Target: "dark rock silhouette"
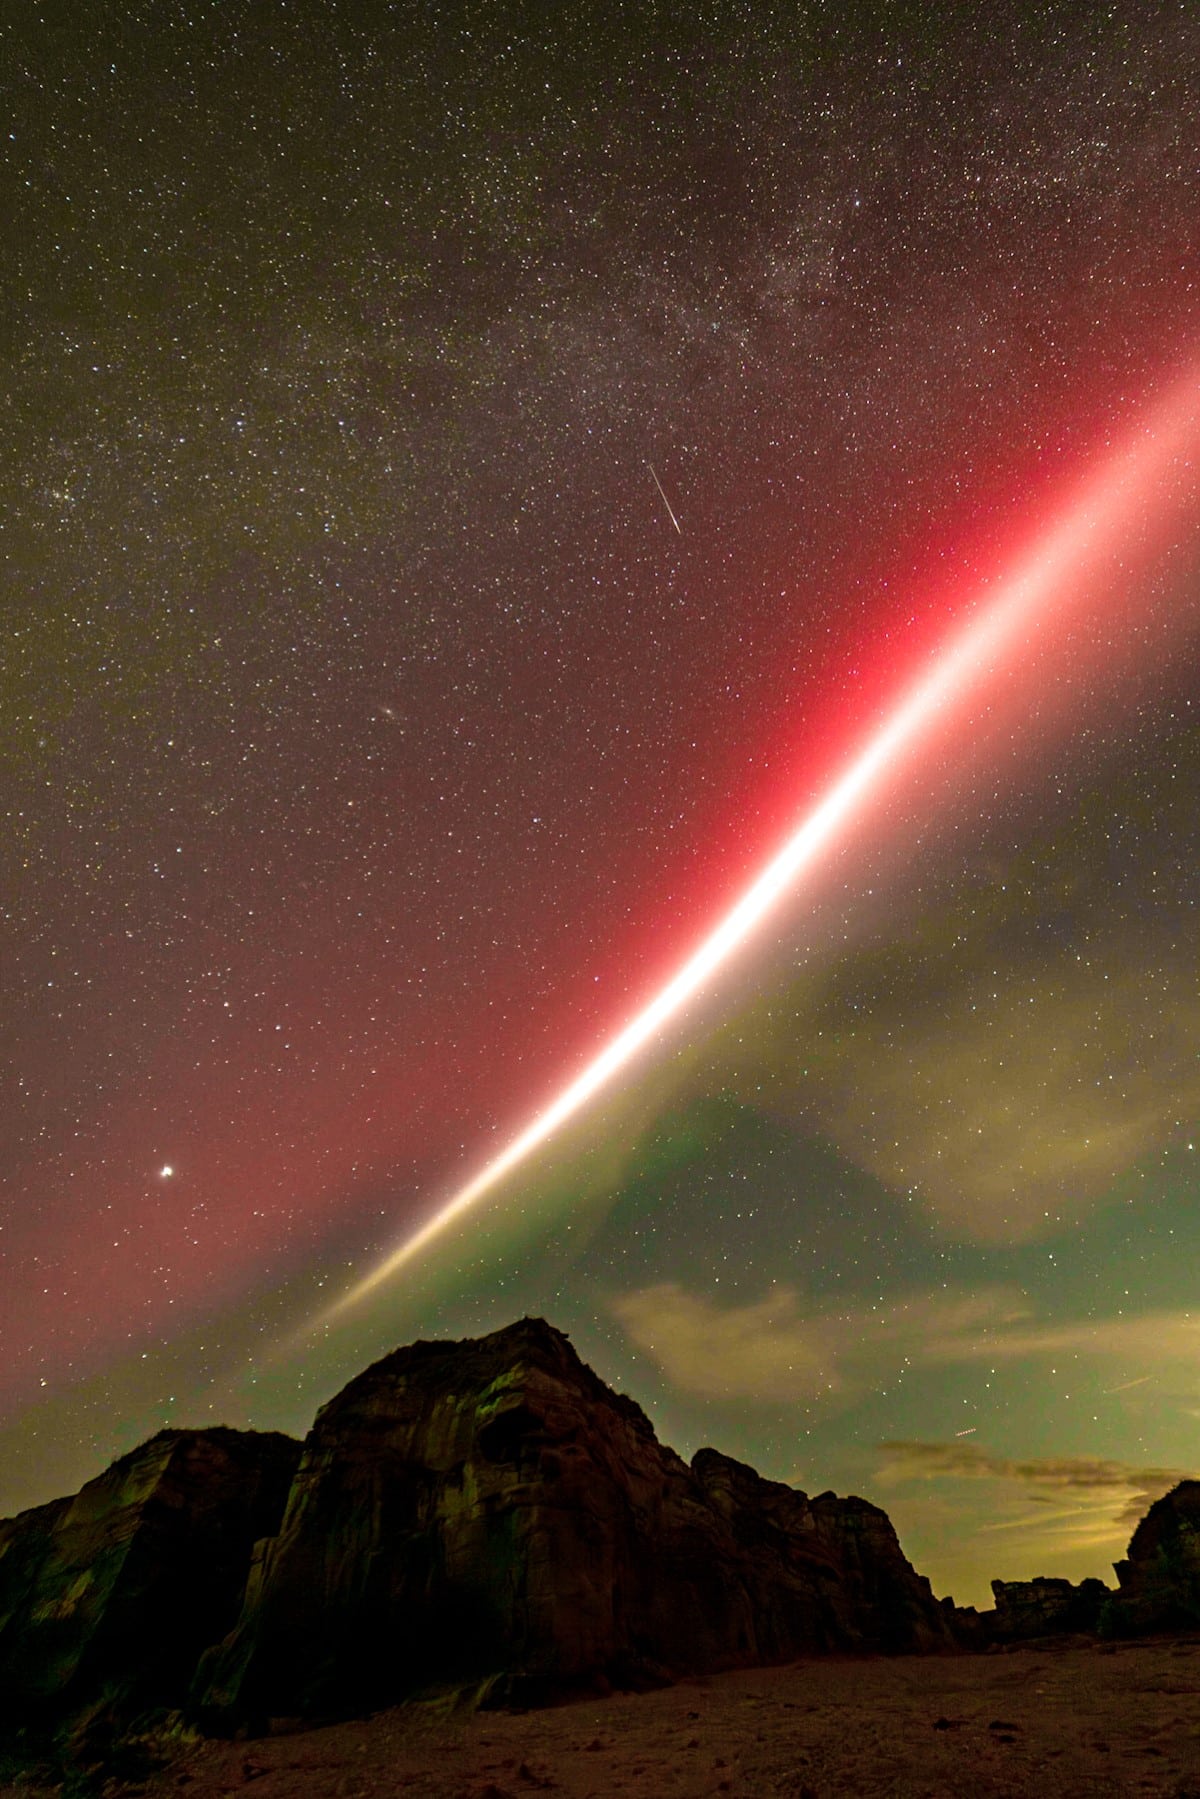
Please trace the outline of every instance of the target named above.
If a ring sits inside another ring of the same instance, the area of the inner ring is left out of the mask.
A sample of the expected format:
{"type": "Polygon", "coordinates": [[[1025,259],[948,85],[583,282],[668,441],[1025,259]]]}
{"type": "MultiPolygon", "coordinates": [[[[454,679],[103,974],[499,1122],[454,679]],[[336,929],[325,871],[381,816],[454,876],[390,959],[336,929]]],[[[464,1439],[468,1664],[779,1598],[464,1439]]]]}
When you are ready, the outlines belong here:
{"type": "Polygon", "coordinates": [[[483,1703],[532,1702],[566,1691],[655,1684],[678,1676],[832,1651],[892,1652],[966,1648],[1097,1628],[1126,1633],[1200,1625],[1200,1482],[1185,1482],[1150,1509],[1119,1568],[1120,1590],[1050,1579],[994,1583],[996,1612],[980,1614],[940,1601],[904,1558],[887,1515],[861,1498],[810,1498],[708,1448],[689,1464],[659,1442],[640,1407],[609,1389],[549,1324],[528,1318],[481,1340],[412,1344],[367,1369],[321,1410],[303,1447],[284,1437],[219,1429],[162,1432],[70,1497],[0,1522],[0,1726],[19,1736],[121,1731],[135,1716],[180,1709],[213,1730],[358,1712],[428,1692],[464,1691],[483,1703]]]}
{"type": "Polygon", "coordinates": [[[279,1536],[260,1551],[237,1629],[203,1659],[192,1693],[199,1717],[218,1728],[275,1715],[315,1716],[376,1705],[435,1687],[476,1685],[494,1698],[532,1698],[569,1686],[651,1683],[685,1672],[778,1660],[819,1650],[915,1650],[952,1646],[952,1622],[905,1559],[885,1513],[859,1499],[808,1498],[708,1449],[688,1465],[658,1442],[642,1410],[604,1385],[556,1329],[529,1318],[479,1341],[415,1344],[376,1363],[321,1410],[307,1441],[279,1536]]]}
{"type": "Polygon", "coordinates": [[[1044,1636],[1095,1632],[1103,1606],[1112,1592],[1100,1579],[1088,1578],[1076,1585],[1065,1579],[1040,1576],[1031,1580],[1010,1582],[994,1579],[991,1584],[995,1600],[995,1614],[989,1628],[993,1640],[1003,1642],[1030,1639],[1044,1636]]]}
{"type": "Polygon", "coordinates": [[[60,1718],[103,1697],[108,1707],[127,1711],[141,1706],[178,1705],[200,1654],[238,1616],[254,1540],[277,1529],[301,1447],[286,1436],[217,1429],[161,1432],[70,1497],[38,1507],[0,1524],[0,1722],[23,1726],[60,1718]]]}
{"type": "Polygon", "coordinates": [[[1105,1634],[1124,1636],[1171,1630],[1200,1628],[1200,1481],[1185,1480],[1155,1502],[1138,1525],[1129,1544],[1127,1559],[1114,1565],[1120,1587],[1108,1602],[1101,1616],[1100,1627],[1105,1634]]]}

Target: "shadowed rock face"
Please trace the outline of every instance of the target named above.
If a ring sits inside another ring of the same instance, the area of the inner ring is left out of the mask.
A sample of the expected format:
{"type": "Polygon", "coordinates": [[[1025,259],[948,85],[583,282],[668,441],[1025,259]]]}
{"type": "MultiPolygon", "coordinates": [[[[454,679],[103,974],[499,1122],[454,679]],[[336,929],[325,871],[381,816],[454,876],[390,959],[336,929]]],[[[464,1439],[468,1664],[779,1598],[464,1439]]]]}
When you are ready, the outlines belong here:
{"type": "Polygon", "coordinates": [[[238,1627],[202,1661],[192,1695],[201,1717],[219,1725],[271,1715],[310,1715],[384,1703],[425,1687],[501,1680],[497,1695],[519,1696],[586,1682],[645,1683],[680,1673],[777,1659],[820,1649],[908,1649],[950,1646],[952,1623],[904,1558],[886,1514],[860,1500],[824,1495],[814,1501],[708,1449],[690,1466],[660,1444],[639,1407],[608,1389],[578,1358],[566,1338],[539,1320],[526,1320],[477,1342],[417,1343],[369,1368],[321,1411],[306,1442],[279,1536],[260,1548],[238,1627]]]}
{"type": "Polygon", "coordinates": [[[1088,1578],[1076,1585],[1063,1578],[1037,1577],[1033,1580],[1008,1582],[995,1578],[991,1583],[995,1599],[995,1615],[991,1630],[994,1639],[1002,1642],[1036,1638],[1048,1635],[1094,1632],[1103,1606],[1111,1596],[1111,1590],[1098,1579],[1088,1578]]]}
{"type": "Polygon", "coordinates": [[[1200,1628],[1200,1481],[1188,1480],[1154,1502],[1133,1533],[1126,1560],[1114,1565],[1120,1588],[1104,1609],[1100,1627],[1110,1635],[1134,1635],[1151,1631],[1200,1628]]]}
{"type": "Polygon", "coordinates": [[[116,1706],[179,1704],[201,1650],[231,1625],[240,1607],[254,1540],[277,1529],[301,1447],[285,1436],[215,1429],[162,1432],[88,1483],[78,1495],[36,1508],[0,1524],[0,1720],[20,1725],[72,1711],[102,1695],[116,1706]]]}

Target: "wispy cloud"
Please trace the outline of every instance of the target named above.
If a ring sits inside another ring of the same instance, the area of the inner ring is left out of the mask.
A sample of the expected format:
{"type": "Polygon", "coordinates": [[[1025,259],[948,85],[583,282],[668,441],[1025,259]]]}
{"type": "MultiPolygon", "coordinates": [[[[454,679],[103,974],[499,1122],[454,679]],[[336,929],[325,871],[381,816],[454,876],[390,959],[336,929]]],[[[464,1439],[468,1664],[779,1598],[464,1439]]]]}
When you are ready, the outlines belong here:
{"type": "MultiPolygon", "coordinates": [[[[1169,1362],[1196,1361],[1200,1356],[1200,1312],[1162,1311],[1131,1315],[1120,1314],[1052,1324],[1039,1322],[1034,1316],[1004,1318],[980,1330],[970,1342],[959,1331],[932,1337],[922,1358],[929,1362],[987,1359],[1021,1359],[1037,1356],[1091,1355],[1121,1362],[1151,1361],[1160,1366],[1169,1362]]],[[[1141,1379],[1130,1379],[1122,1388],[1141,1384],[1141,1379]]]]}
{"type": "Polygon", "coordinates": [[[769,1402],[789,1401],[838,1390],[841,1383],[828,1340],[823,1339],[819,1324],[801,1317],[794,1292],[781,1288],[759,1301],[739,1307],[721,1308],[671,1282],[644,1288],[614,1299],[612,1309],[634,1342],[654,1357],[670,1381],[683,1390],[711,1397],[747,1397],[769,1402]]]}
{"type": "Polygon", "coordinates": [[[974,888],[911,937],[854,951],[823,969],[806,969],[790,991],[731,1023],[724,1035],[723,1084],[751,1105],[791,1104],[803,1093],[805,1113],[851,1162],[868,1169],[895,1192],[908,1192],[944,1233],[959,1240],[997,1245],[1027,1242],[1081,1222],[1138,1161],[1178,1139],[1180,1124],[1200,1107],[1200,996],[1182,951],[1166,970],[1156,940],[1121,912],[1097,874],[1105,858],[1081,859],[1081,848],[1068,839],[1029,873],[1024,893],[1005,868],[990,888],[974,888]],[[1052,936],[1019,931],[1019,920],[1060,906],[1064,888],[1087,954],[1066,955],[1052,936]]]}
{"type": "MultiPolygon", "coordinates": [[[[882,1443],[875,1478],[885,1486],[911,1481],[979,1480],[1001,1482],[1024,1490],[1028,1501],[1046,1503],[1056,1494],[1072,1493],[1078,1503],[1068,1512],[1058,1512],[1056,1517],[1077,1516],[1093,1504],[1109,1519],[1109,1528],[1135,1525],[1152,1503],[1182,1480],[1194,1477],[1196,1471],[1176,1467],[1142,1466],[1104,1458],[1058,1456],[1015,1459],[998,1455],[980,1446],[954,1441],[895,1441],[882,1443]]],[[[1006,1523],[991,1525],[990,1529],[1010,1528],[1006,1523]]]]}
{"type": "MultiPolygon", "coordinates": [[[[613,1298],[610,1307],[635,1344],[654,1358],[679,1389],[712,1398],[741,1397],[772,1403],[839,1397],[845,1400],[908,1369],[985,1361],[993,1363],[1052,1358],[1095,1367],[1102,1377],[1127,1376],[1113,1392],[1134,1387],[1153,1377],[1135,1370],[1150,1366],[1160,1378],[1173,1363],[1185,1373],[1184,1385],[1194,1393],[1200,1357],[1200,1314],[1161,1311],[1134,1316],[1117,1315],[1051,1323],[1038,1318],[1020,1289],[1000,1286],[974,1291],[920,1291],[874,1306],[835,1308],[805,1303],[794,1289],[778,1286],[750,1304],[726,1305],[666,1281],[613,1298]]],[[[957,1445],[964,1456],[973,1453],[971,1446],[957,1445]]]]}

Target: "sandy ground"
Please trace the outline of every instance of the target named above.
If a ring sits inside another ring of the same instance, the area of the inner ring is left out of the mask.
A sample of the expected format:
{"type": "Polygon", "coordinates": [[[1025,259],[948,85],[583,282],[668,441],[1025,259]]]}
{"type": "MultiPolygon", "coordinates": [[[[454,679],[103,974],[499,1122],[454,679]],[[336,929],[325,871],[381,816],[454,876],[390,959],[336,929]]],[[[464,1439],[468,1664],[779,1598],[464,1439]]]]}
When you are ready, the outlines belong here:
{"type": "MultiPolygon", "coordinates": [[[[256,1799],[519,1799],[543,1791],[563,1799],[608,1799],[619,1794],[675,1799],[728,1794],[734,1799],[829,1799],[830,1795],[961,1796],[1171,1795],[1171,1799],[1200,1799],[1200,1638],[1115,1645],[1034,1646],[976,1657],[809,1660],[781,1668],[731,1673],[644,1695],[617,1695],[524,1714],[486,1713],[447,1719],[395,1709],[368,1720],[238,1743],[202,1742],[143,1785],[110,1785],[110,1794],[205,1799],[253,1787],[256,1799]]],[[[3,1787],[0,1799],[29,1799],[30,1787],[3,1787]]]]}

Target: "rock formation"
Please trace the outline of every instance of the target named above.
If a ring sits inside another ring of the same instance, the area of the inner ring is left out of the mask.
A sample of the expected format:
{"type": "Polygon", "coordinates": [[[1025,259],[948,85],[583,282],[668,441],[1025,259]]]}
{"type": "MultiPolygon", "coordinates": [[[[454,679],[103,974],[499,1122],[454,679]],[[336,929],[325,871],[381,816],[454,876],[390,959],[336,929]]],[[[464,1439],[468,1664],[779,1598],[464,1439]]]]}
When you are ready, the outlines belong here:
{"type": "Polygon", "coordinates": [[[80,1491],[0,1523],[0,1722],[11,1741],[46,1743],[60,1724],[80,1743],[141,1714],[180,1708],[215,1729],[365,1710],[419,1694],[458,1689],[491,1704],[781,1660],[808,1653],[969,1648],[1097,1628],[1119,1634],[1200,1626],[1200,1482],[1186,1481],[1157,1502],[1134,1534],[1115,1595],[1097,1581],[994,1582],[996,1612],[979,1615],[937,1600],[904,1558],[886,1514],[861,1499],[805,1495],[708,1448],[688,1463],[660,1444],[639,1406],[608,1389],[549,1324],[528,1318],[479,1341],[412,1344],[365,1371],[322,1409],[303,1447],[284,1437],[219,1429],[161,1432],[80,1491]]]}
{"type": "Polygon", "coordinates": [[[162,1432],[118,1461],[74,1496],[32,1509],[0,1524],[0,1721],[11,1726],[56,1720],[104,1695],[108,1706],[178,1705],[202,1650],[231,1626],[239,1611],[254,1541],[277,1529],[301,1447],[286,1436],[217,1429],[162,1432]]]}
{"type": "Polygon", "coordinates": [[[1200,1481],[1185,1480],[1155,1502],[1134,1531],[1126,1560],[1114,1564],[1120,1588],[1104,1607],[1100,1628],[1109,1635],[1134,1635],[1148,1632],[1200,1628],[1200,1481]]]}
{"type": "Polygon", "coordinates": [[[382,1704],[425,1689],[477,1685],[497,1697],[532,1697],[562,1687],[653,1682],[691,1671],[778,1660],[818,1650],[912,1650],[952,1645],[952,1622],[904,1558],[886,1514],[860,1499],[808,1498],[708,1449],[688,1465],[661,1444],[638,1406],[608,1389],[550,1325],[529,1318],[479,1341],[415,1344],[376,1363],[322,1409],[309,1435],[278,1537],[260,1548],[238,1627],[202,1661],[192,1693],[199,1717],[219,1726],[276,1715],[310,1716],[382,1704]]]}
{"type": "Polygon", "coordinates": [[[1007,1582],[995,1578],[991,1583],[995,1601],[995,1614],[990,1623],[990,1635],[994,1641],[1007,1642],[1053,1635],[1095,1632],[1102,1608],[1111,1595],[1111,1590],[1097,1578],[1086,1578],[1076,1586],[1066,1579],[1040,1576],[1031,1580],[1007,1582]]]}

